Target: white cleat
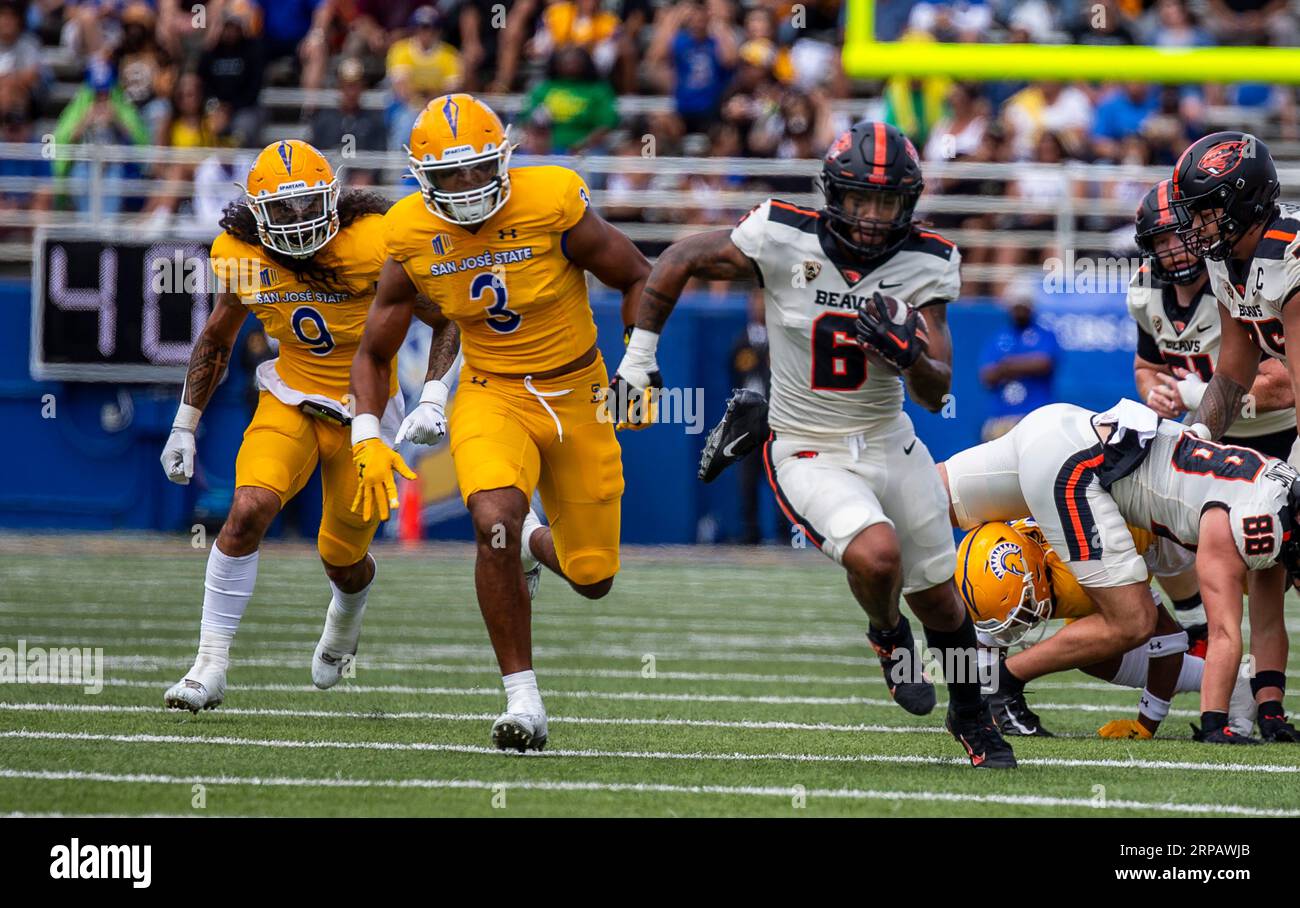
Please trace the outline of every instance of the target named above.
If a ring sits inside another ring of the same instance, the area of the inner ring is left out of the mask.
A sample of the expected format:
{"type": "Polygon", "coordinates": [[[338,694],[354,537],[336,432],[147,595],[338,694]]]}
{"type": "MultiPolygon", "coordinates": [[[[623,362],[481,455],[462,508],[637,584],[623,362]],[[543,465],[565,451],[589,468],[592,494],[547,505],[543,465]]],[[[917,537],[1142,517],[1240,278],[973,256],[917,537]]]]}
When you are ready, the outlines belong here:
{"type": "Polygon", "coordinates": [[[547,743],[547,719],[545,713],[517,713],[505,712],[494,722],[491,732],[492,743],[499,750],[515,749],[522,753],[527,750],[542,751],[547,743]]]}
{"type": "Polygon", "coordinates": [[[334,612],[332,608],[327,611],[326,624],[322,636],[315,649],[312,660],[312,678],[314,686],[323,690],[334,686],[347,673],[350,677],[349,666],[353,662],[358,647],[365,607],[364,605],[356,617],[353,632],[344,636],[339,634],[332,626],[334,612]],[[326,639],[341,640],[343,645],[326,648],[326,639]]]}
{"type": "Polygon", "coordinates": [[[224,669],[199,669],[196,665],[183,679],[167,689],[164,695],[165,706],[169,709],[187,709],[196,714],[201,710],[213,710],[223,702],[226,683],[224,669]]]}
{"type": "MultiPolygon", "coordinates": [[[[530,555],[526,545],[521,544],[521,559],[530,601],[534,600],[539,587],[541,575],[541,563],[530,555]]],[[[534,530],[543,526],[535,511],[530,507],[525,517],[521,532],[521,539],[525,542],[529,540],[534,530]]]]}
{"type": "Polygon", "coordinates": [[[1229,726],[1234,733],[1247,737],[1251,736],[1253,732],[1258,706],[1250,686],[1249,667],[1244,664],[1239,671],[1229,703],[1229,726]]]}

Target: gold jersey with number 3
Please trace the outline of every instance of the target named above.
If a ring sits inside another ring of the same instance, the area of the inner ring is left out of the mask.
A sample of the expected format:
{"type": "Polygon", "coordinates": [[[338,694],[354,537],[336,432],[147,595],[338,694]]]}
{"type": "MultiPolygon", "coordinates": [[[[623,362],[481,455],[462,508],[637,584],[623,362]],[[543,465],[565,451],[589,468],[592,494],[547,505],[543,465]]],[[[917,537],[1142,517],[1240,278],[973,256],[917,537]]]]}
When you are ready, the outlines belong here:
{"type": "Polygon", "coordinates": [[[575,361],[596,343],[596,331],[589,302],[584,271],[565,257],[565,232],[578,223],[589,206],[589,193],[580,175],[559,165],[511,168],[510,195],[504,206],[474,231],[432,215],[418,191],[395,203],[384,217],[385,237],[389,255],[401,264],[413,284],[459,326],[466,367],[491,373],[520,375],[548,371],[575,361]]]}

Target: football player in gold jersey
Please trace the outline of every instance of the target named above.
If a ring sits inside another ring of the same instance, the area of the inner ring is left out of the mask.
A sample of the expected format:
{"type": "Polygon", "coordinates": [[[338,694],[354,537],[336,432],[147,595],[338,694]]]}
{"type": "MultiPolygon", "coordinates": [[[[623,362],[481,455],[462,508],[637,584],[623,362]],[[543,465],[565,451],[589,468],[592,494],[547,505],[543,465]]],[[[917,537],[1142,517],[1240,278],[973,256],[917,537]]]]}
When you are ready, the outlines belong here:
{"type": "MultiPolygon", "coordinates": [[[[342,190],[327,160],[313,147],[301,141],[280,141],[260,152],[248,174],[246,199],[227,207],[210,254],[215,281],[213,310],[192,352],[181,403],[161,461],[168,479],[186,485],[193,474],[196,430],[202,411],[225,374],[234,341],[251,308],[278,347],[279,357],[258,367],[259,403],[237,455],[235,489],[230,512],[208,556],[198,657],[190,671],[164,694],[168,708],[215,708],[224,698],[230,645],[254,588],[261,540],[280,508],[303,488],[319,463],[322,475],[323,511],[317,545],[333,594],[312,663],[312,679],[321,689],[334,685],[356,647],[376,562],[367,552],[378,520],[358,516],[349,509],[358,486],[349,448],[349,373],[386,255],[381,220],[389,204],[376,194],[342,190]]],[[[380,391],[384,429],[389,439],[403,416],[395,375],[380,391]]]]}
{"type": "MultiPolygon", "coordinates": [[[[466,93],[431,100],[413,126],[408,153],[420,190],[395,203],[384,219],[388,258],[351,375],[358,414],[352,425],[353,454],[361,477],[361,511],[386,513],[398,504],[392,472],[408,469],[380,436],[379,422],[393,357],[407,331],[411,315],[427,303],[437,318],[458,325],[464,362],[449,423],[451,449],[460,490],[473,520],[477,540],[476,591],[507,691],[507,708],[493,725],[492,740],[498,748],[539,749],[547,742],[546,715],[532,668],[530,596],[521,560],[538,561],[565,578],[580,595],[594,599],[607,595],[619,566],[620,503],[623,487],[621,452],[603,400],[607,379],[586,288],[586,271],[623,294],[624,324],[630,323],[650,266],[629,239],[591,210],[588,191],[579,174],[559,166],[509,168],[511,148],[506,130],[489,107],[466,93]],[[551,525],[542,527],[528,505],[537,488],[551,525]]],[[[447,386],[432,381],[408,423],[408,438],[424,440],[419,411],[426,409],[436,436],[447,386]]],[[[450,364],[454,349],[430,358],[430,376],[441,380],[450,364]]]]}
{"type": "MultiPolygon", "coordinates": [[[[957,549],[956,585],[976,625],[981,644],[1002,652],[1024,641],[1033,631],[1044,632],[1049,619],[1072,621],[1096,613],[1097,606],[1050,545],[1035,522],[1028,518],[1007,523],[990,521],[968,532],[957,549]]],[[[1143,689],[1137,719],[1113,719],[1098,730],[1102,738],[1150,739],[1168,713],[1173,694],[1199,690],[1205,659],[1188,651],[1187,634],[1152,594],[1157,612],[1156,629],[1149,641],[1121,656],[1081,668],[1085,673],[1120,686],[1143,689]]],[[[1182,581],[1189,554],[1139,527],[1129,527],[1139,552],[1146,556],[1164,585],[1182,581]]],[[[1023,691],[1011,697],[995,691],[990,698],[991,709],[1004,734],[1051,736],[1025,701],[1023,691]]],[[[1243,714],[1247,723],[1253,718],[1249,688],[1239,683],[1233,702],[1234,712],[1243,714]]],[[[1006,657],[1013,671],[1019,653],[1006,657]]]]}

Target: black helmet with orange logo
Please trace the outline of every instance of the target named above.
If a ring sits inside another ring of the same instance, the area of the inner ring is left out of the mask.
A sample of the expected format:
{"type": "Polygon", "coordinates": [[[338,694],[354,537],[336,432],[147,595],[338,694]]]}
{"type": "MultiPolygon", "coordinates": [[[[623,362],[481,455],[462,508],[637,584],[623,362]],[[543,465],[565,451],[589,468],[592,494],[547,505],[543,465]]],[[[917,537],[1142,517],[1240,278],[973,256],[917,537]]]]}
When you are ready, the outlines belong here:
{"type": "Polygon", "coordinates": [[[1172,184],[1179,234],[1184,237],[1190,250],[1199,257],[1222,261],[1227,259],[1236,243],[1252,228],[1273,218],[1280,189],[1276,167],[1267,146],[1252,135],[1233,130],[1206,135],[1189,146],[1175,165],[1172,184]]]}

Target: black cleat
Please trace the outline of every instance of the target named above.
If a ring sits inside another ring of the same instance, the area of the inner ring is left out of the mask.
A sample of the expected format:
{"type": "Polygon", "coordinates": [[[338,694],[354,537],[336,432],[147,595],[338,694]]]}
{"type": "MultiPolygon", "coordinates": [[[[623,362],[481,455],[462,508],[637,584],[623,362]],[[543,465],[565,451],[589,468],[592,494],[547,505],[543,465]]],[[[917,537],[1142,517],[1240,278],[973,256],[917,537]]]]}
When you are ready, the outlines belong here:
{"type": "Polygon", "coordinates": [[[1270,743],[1300,743],[1300,732],[1292,724],[1287,721],[1285,714],[1267,715],[1261,711],[1257,717],[1262,741],[1270,743]]]}
{"type": "Polygon", "coordinates": [[[1194,741],[1215,744],[1242,745],[1258,745],[1263,743],[1259,739],[1246,735],[1236,733],[1228,725],[1208,733],[1204,732],[1197,725],[1188,723],[1191,725],[1194,741]]]}
{"type": "Polygon", "coordinates": [[[888,640],[872,626],[868,629],[867,637],[879,660],[892,699],[906,711],[920,717],[929,714],[935,707],[937,698],[934,684],[925,673],[915,650],[915,644],[909,622],[901,615],[899,626],[890,636],[896,639],[888,640]]]}
{"type": "Polygon", "coordinates": [[[768,439],[770,432],[767,419],[768,403],[763,395],[755,391],[736,388],[728,400],[722,420],[709,432],[700,460],[697,478],[709,484],[730,465],[740,460],[768,439]]]}
{"type": "Polygon", "coordinates": [[[1038,715],[1029,708],[1023,690],[1015,694],[1009,694],[999,691],[990,695],[988,701],[991,712],[1003,735],[1020,736],[1055,737],[1052,733],[1044,728],[1038,715]]]}
{"type": "Polygon", "coordinates": [[[983,703],[978,707],[967,710],[958,710],[950,705],[944,726],[965,749],[973,767],[980,768],[1014,768],[1018,765],[1012,748],[999,731],[993,721],[988,705],[983,703]]]}

